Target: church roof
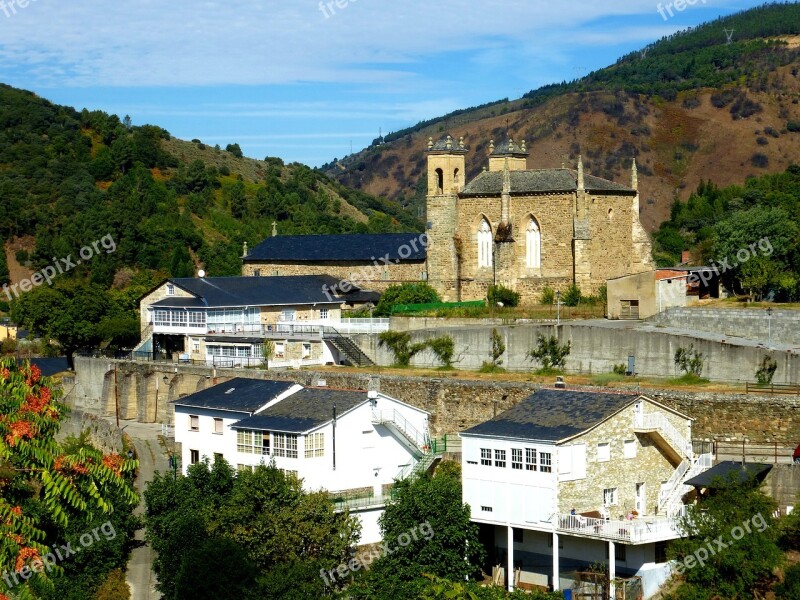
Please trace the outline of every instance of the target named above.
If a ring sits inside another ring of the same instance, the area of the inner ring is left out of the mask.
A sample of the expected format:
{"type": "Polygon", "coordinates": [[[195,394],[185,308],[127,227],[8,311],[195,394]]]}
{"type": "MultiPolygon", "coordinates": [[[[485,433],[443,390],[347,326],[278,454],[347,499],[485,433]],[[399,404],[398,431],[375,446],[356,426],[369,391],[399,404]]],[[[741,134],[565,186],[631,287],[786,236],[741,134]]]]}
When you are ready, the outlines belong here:
{"type": "Polygon", "coordinates": [[[491,156],[528,156],[529,154],[526,148],[524,139],[521,144],[514,143],[513,139],[508,139],[495,146],[492,140],[490,148],[493,148],[491,152],[491,156]]]}
{"type": "MultiPolygon", "coordinates": [[[[537,194],[557,192],[566,193],[577,191],[577,172],[567,169],[541,169],[537,170],[516,170],[510,171],[511,185],[511,195],[537,194]]],[[[501,195],[503,188],[503,171],[484,171],[468,183],[461,193],[462,196],[492,196],[501,195]]],[[[584,179],[586,192],[618,192],[634,194],[635,190],[627,186],[587,174],[584,179]]]]}
{"type": "Polygon", "coordinates": [[[271,261],[310,262],[333,262],[337,261],[358,262],[372,262],[384,259],[396,262],[424,261],[426,257],[426,235],[418,233],[400,233],[398,234],[352,234],[277,236],[268,238],[253,248],[251,252],[243,259],[245,263],[271,261]]]}
{"type": "Polygon", "coordinates": [[[429,138],[428,147],[428,152],[463,153],[467,153],[468,149],[463,142],[463,137],[456,141],[449,135],[441,138],[436,142],[434,144],[432,137],[429,138]]]}

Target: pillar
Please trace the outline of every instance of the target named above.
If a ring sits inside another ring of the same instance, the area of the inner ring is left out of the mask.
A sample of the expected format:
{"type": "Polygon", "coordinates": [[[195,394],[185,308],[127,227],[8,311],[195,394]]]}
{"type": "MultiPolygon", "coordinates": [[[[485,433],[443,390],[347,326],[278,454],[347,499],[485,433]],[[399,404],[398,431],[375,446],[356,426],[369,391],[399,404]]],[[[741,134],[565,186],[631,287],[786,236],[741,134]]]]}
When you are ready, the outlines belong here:
{"type": "Polygon", "coordinates": [[[615,551],[615,543],[609,540],[609,596],[612,600],[616,598],[615,590],[615,586],[614,581],[616,577],[616,569],[615,562],[616,564],[615,551]]]}
{"type": "Polygon", "coordinates": [[[507,528],[507,534],[508,552],[506,574],[508,583],[507,588],[509,592],[514,592],[514,550],[513,527],[509,526],[507,528]]]}
{"type": "Polygon", "coordinates": [[[554,531],[552,535],[553,537],[553,591],[558,591],[560,588],[559,549],[559,534],[554,531]]]}

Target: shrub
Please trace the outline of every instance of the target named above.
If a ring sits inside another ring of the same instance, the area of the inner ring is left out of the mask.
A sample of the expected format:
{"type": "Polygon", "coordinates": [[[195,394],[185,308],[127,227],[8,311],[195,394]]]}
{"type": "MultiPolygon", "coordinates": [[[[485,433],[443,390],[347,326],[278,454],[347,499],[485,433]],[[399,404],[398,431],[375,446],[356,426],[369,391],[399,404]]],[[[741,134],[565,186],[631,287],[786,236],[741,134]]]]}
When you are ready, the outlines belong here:
{"type": "Polygon", "coordinates": [[[580,303],[582,296],[581,292],[577,285],[573,283],[562,296],[562,301],[564,305],[572,307],[576,306],[580,303]]]}
{"type": "Polygon", "coordinates": [[[452,368],[454,356],[454,341],[451,335],[446,335],[427,340],[427,345],[430,349],[442,363],[444,368],[452,368]]]}
{"type": "Polygon", "coordinates": [[[760,136],[756,138],[756,141],[758,145],[763,146],[768,145],[768,141],[765,137],[761,136],[760,136]]]}
{"type": "Polygon", "coordinates": [[[520,300],[521,294],[506,287],[501,285],[492,285],[488,287],[487,299],[491,307],[501,303],[507,307],[514,307],[518,306],[520,300]]]}
{"type": "Polygon", "coordinates": [[[491,331],[491,349],[490,354],[492,361],[490,364],[495,370],[502,365],[502,361],[501,357],[505,353],[506,347],[501,335],[496,328],[491,331]]]}
{"type": "Polygon", "coordinates": [[[769,164],[769,158],[765,155],[761,153],[756,153],[751,156],[750,162],[753,166],[759,168],[767,168],[769,164]]]}
{"type": "Polygon", "coordinates": [[[690,344],[688,348],[679,347],[674,356],[674,363],[687,375],[700,376],[704,365],[703,354],[694,349],[693,344],[690,344]]]}
{"type": "Polygon", "coordinates": [[[623,363],[615,365],[614,364],[613,370],[612,370],[614,374],[621,375],[626,375],[627,373],[627,366],[623,363]]]}
{"type": "Polygon", "coordinates": [[[227,165],[223,165],[219,167],[219,171],[220,175],[225,176],[230,176],[231,172],[229,167],[227,165]]]}
{"type": "Polygon", "coordinates": [[[549,286],[545,286],[542,291],[540,298],[540,303],[544,305],[551,305],[555,303],[555,291],[549,286]]]}
{"type": "Polygon", "coordinates": [[[564,345],[560,345],[556,336],[546,337],[540,334],[537,336],[537,347],[529,350],[526,356],[530,360],[539,362],[542,366],[542,370],[549,371],[556,369],[563,369],[566,362],[566,357],[570,354],[571,348],[571,342],[568,342],[564,345]]]}
{"type": "Polygon", "coordinates": [[[779,584],[775,589],[776,597],[781,600],[792,600],[800,598],[800,564],[794,564],[786,569],[783,583],[779,584]]]}
{"type": "Polygon", "coordinates": [[[789,122],[788,120],[786,127],[787,131],[792,132],[800,132],[800,120],[790,120],[789,122]]]}
{"type": "Polygon", "coordinates": [[[16,251],[15,255],[16,259],[20,264],[25,265],[29,260],[29,254],[25,249],[21,249],[16,251]]]}
{"type": "Polygon", "coordinates": [[[755,373],[757,383],[761,385],[766,385],[771,383],[777,368],[777,363],[770,355],[765,355],[755,373]]]}
{"type": "Polygon", "coordinates": [[[392,308],[396,305],[436,303],[442,301],[435,289],[428,284],[423,282],[416,283],[407,283],[389,286],[383,294],[375,309],[376,316],[388,316],[392,313],[392,308]]]}
{"type": "Polygon", "coordinates": [[[387,347],[394,356],[395,362],[395,366],[404,367],[409,366],[411,359],[417,354],[426,348],[427,344],[426,342],[411,343],[411,334],[407,332],[401,332],[389,330],[379,334],[379,347],[387,347]]]}

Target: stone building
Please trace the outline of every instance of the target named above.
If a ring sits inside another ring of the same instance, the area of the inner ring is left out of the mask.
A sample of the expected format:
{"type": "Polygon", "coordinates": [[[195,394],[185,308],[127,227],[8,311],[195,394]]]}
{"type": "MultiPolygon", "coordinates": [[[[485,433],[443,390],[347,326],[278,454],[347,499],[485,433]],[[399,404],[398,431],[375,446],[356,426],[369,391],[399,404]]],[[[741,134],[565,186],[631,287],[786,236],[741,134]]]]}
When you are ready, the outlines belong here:
{"type": "Polygon", "coordinates": [[[638,179],[634,160],[630,187],[586,174],[579,156],[576,171],[568,169],[528,169],[525,142],[518,144],[510,139],[497,146],[490,144],[488,168],[469,182],[465,182],[465,158],[468,151],[462,139],[457,142],[448,136],[435,143],[430,139],[428,145],[427,225],[428,231],[427,257],[429,281],[448,302],[483,299],[490,284],[500,284],[520,292],[525,300],[534,301],[546,285],[560,290],[575,282],[584,293],[593,293],[609,278],[650,270],[652,266],[650,241],[639,220],[638,179]]]}

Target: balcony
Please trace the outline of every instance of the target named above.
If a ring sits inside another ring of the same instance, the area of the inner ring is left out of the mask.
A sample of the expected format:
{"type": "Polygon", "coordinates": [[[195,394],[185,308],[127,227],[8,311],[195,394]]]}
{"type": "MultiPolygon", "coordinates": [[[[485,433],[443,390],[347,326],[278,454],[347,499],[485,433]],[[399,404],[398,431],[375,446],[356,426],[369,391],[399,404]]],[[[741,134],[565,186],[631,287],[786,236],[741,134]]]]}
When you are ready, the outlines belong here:
{"type": "Polygon", "coordinates": [[[582,537],[633,544],[641,544],[674,539],[681,537],[678,524],[683,513],[673,517],[653,516],[638,517],[634,519],[608,520],[607,519],[568,514],[557,514],[557,532],[582,537]]]}

